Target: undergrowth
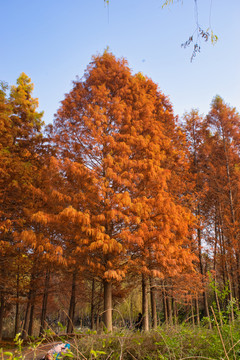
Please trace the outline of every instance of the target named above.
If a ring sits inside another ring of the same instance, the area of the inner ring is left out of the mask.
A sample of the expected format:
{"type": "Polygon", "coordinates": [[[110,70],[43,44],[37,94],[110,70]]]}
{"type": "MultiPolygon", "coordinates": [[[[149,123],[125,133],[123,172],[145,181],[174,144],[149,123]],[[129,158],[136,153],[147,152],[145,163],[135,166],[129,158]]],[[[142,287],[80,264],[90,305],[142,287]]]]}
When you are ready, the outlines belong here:
{"type": "MultiPolygon", "coordinates": [[[[240,358],[240,325],[237,320],[233,325],[226,324],[220,328],[215,327],[211,330],[206,327],[200,327],[183,324],[170,327],[160,327],[156,330],[152,330],[148,332],[132,331],[125,329],[117,330],[112,333],[103,333],[99,334],[94,331],[78,332],[75,337],[67,340],[63,337],[59,337],[58,341],[70,342],[71,346],[71,352],[64,354],[64,357],[80,360],[92,360],[96,359],[103,360],[149,360],[158,359],[163,360],[198,359],[217,359],[236,360],[240,358]]],[[[0,359],[18,360],[24,358],[29,359],[29,353],[32,359],[39,358],[39,350],[43,343],[52,341],[51,334],[47,333],[45,338],[32,340],[27,346],[23,347],[19,336],[15,340],[17,349],[14,353],[1,349],[0,359]]]]}
{"type": "Polygon", "coordinates": [[[220,359],[235,360],[240,358],[240,337],[239,328],[226,325],[221,330],[222,339],[219,335],[217,328],[211,330],[201,327],[194,327],[187,325],[181,325],[167,328],[161,327],[154,331],[147,332],[143,333],[124,330],[121,332],[116,332],[112,334],[89,334],[79,339],[73,344],[72,349],[77,359],[91,359],[134,360],[134,359],[141,360],[165,359],[173,360],[190,358],[195,359],[203,358],[212,359],[220,359]]]}

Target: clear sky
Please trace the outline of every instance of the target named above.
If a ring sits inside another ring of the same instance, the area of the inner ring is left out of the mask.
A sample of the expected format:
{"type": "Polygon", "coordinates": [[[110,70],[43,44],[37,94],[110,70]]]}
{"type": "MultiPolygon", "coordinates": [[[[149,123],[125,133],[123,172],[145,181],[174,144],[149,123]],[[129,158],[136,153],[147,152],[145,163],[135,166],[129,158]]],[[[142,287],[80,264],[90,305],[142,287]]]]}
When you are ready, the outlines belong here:
{"type": "Polygon", "coordinates": [[[0,78],[13,86],[21,72],[25,72],[32,80],[35,86],[34,94],[39,100],[40,109],[45,111],[44,118],[45,123],[51,123],[54,115],[66,93],[72,88],[72,82],[77,76],[82,77],[92,55],[103,52],[107,47],[118,57],[125,57],[134,73],[139,71],[151,78],[168,97],[173,105],[175,114],[181,116],[185,112],[197,107],[201,113],[207,114],[212,98],[217,94],[223,97],[226,102],[240,110],[240,48],[239,44],[240,34],[240,0],[199,0],[198,9],[199,24],[205,29],[210,25],[219,38],[215,47],[201,40],[201,53],[190,63],[192,48],[184,50],[180,46],[196,29],[194,5],[194,0],[183,0],[162,9],[163,0],[111,0],[108,7],[103,0],[0,0],[0,11],[1,15],[0,30],[1,37],[0,78]]]}

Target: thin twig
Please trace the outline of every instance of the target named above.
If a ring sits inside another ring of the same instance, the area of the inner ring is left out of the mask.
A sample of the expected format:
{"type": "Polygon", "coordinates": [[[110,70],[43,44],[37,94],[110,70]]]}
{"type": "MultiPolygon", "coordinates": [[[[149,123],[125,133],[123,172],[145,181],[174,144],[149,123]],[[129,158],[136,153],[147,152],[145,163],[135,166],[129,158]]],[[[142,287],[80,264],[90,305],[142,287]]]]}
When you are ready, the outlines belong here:
{"type": "Polygon", "coordinates": [[[212,360],[216,360],[218,359],[211,358],[200,356],[193,356],[189,357],[182,358],[179,360],[193,359],[197,359],[195,358],[202,359],[212,360]]]}
{"type": "Polygon", "coordinates": [[[129,353],[132,357],[133,359],[138,360],[130,353],[127,349],[127,353],[129,353]]]}
{"type": "Polygon", "coordinates": [[[74,338],[75,346],[72,344],[70,345],[74,348],[76,348],[75,349],[77,353],[77,357],[78,359],[78,354],[80,354],[85,360],[89,360],[79,351],[79,348],[76,342],[76,338],[75,340],[74,338]]]}
{"type": "Polygon", "coordinates": [[[217,328],[219,335],[223,348],[225,355],[228,360],[230,360],[228,356],[228,354],[226,350],[224,342],[222,336],[218,323],[216,317],[215,313],[212,306],[211,305],[212,314],[213,312],[214,319],[216,323],[217,328]]]}
{"type": "Polygon", "coordinates": [[[236,345],[240,342],[240,340],[239,340],[229,349],[228,353],[232,352],[230,351],[234,349],[236,345]]]}
{"type": "Polygon", "coordinates": [[[108,357],[105,359],[108,360],[114,351],[112,350],[108,357]]]}
{"type": "MultiPolygon", "coordinates": [[[[231,338],[231,342],[233,349],[234,359],[237,360],[236,358],[236,354],[234,348],[233,338],[232,331],[232,327],[230,324],[230,332],[231,338]]],[[[228,352],[229,354],[229,351],[228,352]]]]}

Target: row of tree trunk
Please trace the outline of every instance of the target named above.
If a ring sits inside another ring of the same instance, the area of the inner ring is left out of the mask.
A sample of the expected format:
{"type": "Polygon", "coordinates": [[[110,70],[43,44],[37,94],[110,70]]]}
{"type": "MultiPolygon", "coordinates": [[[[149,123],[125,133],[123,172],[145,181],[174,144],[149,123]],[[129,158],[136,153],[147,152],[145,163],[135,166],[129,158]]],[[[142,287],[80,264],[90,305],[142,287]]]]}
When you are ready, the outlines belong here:
{"type": "MultiPolygon", "coordinates": [[[[208,299],[206,291],[196,295],[193,297],[190,295],[187,302],[181,304],[174,297],[171,285],[142,275],[142,316],[140,329],[147,331],[151,328],[155,329],[162,323],[171,326],[183,320],[190,322],[194,325],[200,325],[201,317],[205,316],[209,319],[209,310],[208,299]],[[181,311],[184,307],[184,319],[181,319],[181,311]],[[159,319],[159,311],[156,310],[162,307],[161,316],[159,319]],[[148,313],[151,308],[151,314],[148,313]]],[[[32,276],[26,304],[24,322],[20,330],[19,293],[17,288],[17,292],[14,333],[15,335],[21,330],[23,338],[33,335],[33,331],[34,315],[36,307],[36,302],[37,290],[35,284],[35,277],[34,272],[32,276]]],[[[48,268],[45,273],[44,288],[43,286],[39,336],[43,334],[48,325],[46,320],[47,316],[48,295],[51,290],[51,273],[48,268]]],[[[103,318],[103,322],[108,330],[112,330],[112,313],[113,307],[111,293],[112,295],[112,286],[111,282],[105,282],[102,287],[103,297],[103,309],[110,309],[110,311],[102,311],[103,318]]],[[[67,333],[72,333],[74,328],[77,300],[77,280],[78,274],[76,270],[72,274],[72,281],[68,315],[67,320],[67,333]]],[[[96,304],[96,280],[92,279],[90,306],[91,304],[91,328],[95,328],[96,313],[97,309],[96,304]]],[[[0,293],[0,333],[2,336],[3,324],[3,315],[5,304],[5,298],[3,292],[0,293]]],[[[214,294],[218,310],[220,313],[222,309],[216,288],[214,294]]],[[[227,300],[232,300],[233,296],[231,288],[227,300]]],[[[229,320],[234,322],[234,314],[232,310],[229,320]]],[[[212,327],[210,321],[208,326],[212,327]]]]}

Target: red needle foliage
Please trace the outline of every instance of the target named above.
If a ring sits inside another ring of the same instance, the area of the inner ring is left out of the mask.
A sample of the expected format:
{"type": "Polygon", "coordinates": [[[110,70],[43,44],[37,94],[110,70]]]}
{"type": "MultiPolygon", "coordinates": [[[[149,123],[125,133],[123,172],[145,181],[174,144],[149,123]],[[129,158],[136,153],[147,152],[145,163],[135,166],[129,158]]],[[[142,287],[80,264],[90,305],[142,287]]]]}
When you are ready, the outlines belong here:
{"type": "Polygon", "coordinates": [[[188,247],[188,228],[192,220],[189,212],[180,203],[175,201],[176,191],[173,197],[168,188],[172,173],[167,158],[173,151],[171,140],[167,135],[170,128],[173,134],[175,123],[171,106],[166,98],[152,81],[140,74],[132,75],[125,59],[117,59],[111,54],[106,52],[101,56],[95,56],[88,67],[83,79],[74,82],[72,91],[67,94],[55,118],[52,133],[52,140],[58,147],[57,161],[61,177],[62,188],[58,190],[58,198],[62,203],[62,210],[53,214],[44,215],[40,213],[34,218],[44,222],[44,218],[58,226],[58,231],[68,240],[65,244],[70,252],[75,255],[75,262],[80,262],[90,272],[104,283],[104,321],[107,328],[111,330],[112,284],[122,280],[129,271],[163,277],[166,272],[173,274],[183,270],[192,263],[193,258],[188,247]]]}

